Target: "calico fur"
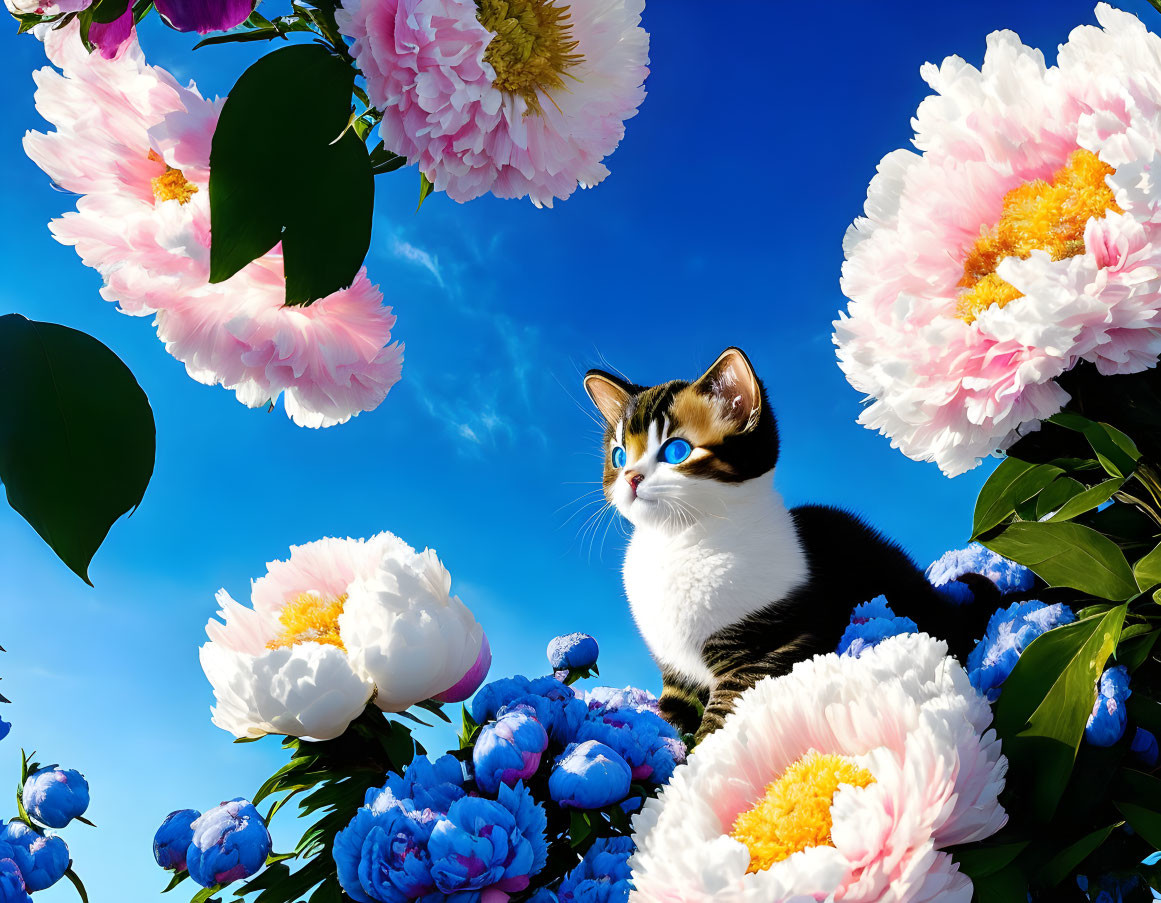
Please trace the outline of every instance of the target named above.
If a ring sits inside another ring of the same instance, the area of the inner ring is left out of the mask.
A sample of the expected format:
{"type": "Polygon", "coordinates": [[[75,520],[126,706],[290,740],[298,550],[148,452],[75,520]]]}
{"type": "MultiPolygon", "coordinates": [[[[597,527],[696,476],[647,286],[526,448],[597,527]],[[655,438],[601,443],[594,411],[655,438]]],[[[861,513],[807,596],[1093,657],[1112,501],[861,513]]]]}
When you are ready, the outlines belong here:
{"type": "Polygon", "coordinates": [[[777,425],[763,387],[743,351],[731,347],[697,380],[644,387],[596,369],[585,376],[586,389],[606,420],[604,484],[605,494],[633,526],[622,575],[634,620],[663,674],[662,714],[683,731],[701,737],[718,728],[740,694],[764,676],[785,674],[795,662],[835,649],[855,605],[885,593],[897,614],[910,617],[930,633],[948,638],[961,618],[934,589],[903,550],[853,515],[835,508],[809,506],[787,509],[770,479],[780,453],[777,425]],[[664,461],[667,442],[682,439],[693,447],[687,458],[675,464],[664,461]],[[625,455],[618,467],[617,449],[625,455]]]}

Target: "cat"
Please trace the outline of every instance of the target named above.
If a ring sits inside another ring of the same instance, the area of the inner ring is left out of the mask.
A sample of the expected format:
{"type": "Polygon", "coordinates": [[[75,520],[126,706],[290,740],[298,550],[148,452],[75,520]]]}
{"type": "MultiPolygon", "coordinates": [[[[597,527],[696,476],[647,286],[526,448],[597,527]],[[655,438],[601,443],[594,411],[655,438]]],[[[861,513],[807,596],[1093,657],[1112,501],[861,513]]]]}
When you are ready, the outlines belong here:
{"type": "Polygon", "coordinates": [[[650,387],[635,385],[600,369],[587,372],[584,387],[605,420],[603,489],[607,499],[633,527],[622,573],[634,620],[662,673],[661,714],[679,730],[700,739],[719,727],[741,693],[764,676],[786,674],[795,662],[835,650],[855,605],[884,593],[897,615],[910,617],[929,633],[944,637],[955,627],[952,606],[929,583],[903,549],[845,510],[812,505],[787,510],[770,477],[779,457],[779,430],[764,388],[745,353],[732,346],[694,383],[677,380],[650,387]]]}

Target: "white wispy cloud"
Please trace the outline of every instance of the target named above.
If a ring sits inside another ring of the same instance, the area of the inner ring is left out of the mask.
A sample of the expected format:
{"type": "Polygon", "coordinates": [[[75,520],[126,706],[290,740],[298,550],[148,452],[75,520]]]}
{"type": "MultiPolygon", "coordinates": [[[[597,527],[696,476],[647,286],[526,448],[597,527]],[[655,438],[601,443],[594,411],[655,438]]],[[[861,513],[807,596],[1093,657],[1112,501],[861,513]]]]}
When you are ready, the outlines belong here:
{"type": "Polygon", "coordinates": [[[391,245],[391,250],[394,256],[400,259],[414,264],[429,272],[435,279],[438,285],[442,288],[446,287],[444,279],[437,256],[398,237],[393,235],[391,245]]]}

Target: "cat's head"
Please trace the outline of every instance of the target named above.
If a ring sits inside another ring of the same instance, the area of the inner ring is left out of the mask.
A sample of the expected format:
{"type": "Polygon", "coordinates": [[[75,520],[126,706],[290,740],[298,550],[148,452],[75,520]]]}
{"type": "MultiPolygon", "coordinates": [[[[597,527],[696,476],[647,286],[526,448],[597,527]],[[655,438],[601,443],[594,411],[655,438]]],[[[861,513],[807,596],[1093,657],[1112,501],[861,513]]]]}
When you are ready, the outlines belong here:
{"type": "Polygon", "coordinates": [[[695,382],[672,381],[651,387],[638,386],[599,369],[587,372],[584,387],[605,420],[603,485],[606,496],[633,525],[680,529],[705,518],[726,516],[726,500],[736,494],[737,485],[769,473],[777,463],[779,445],[776,421],[760,381],[743,351],[729,347],[695,382]]]}

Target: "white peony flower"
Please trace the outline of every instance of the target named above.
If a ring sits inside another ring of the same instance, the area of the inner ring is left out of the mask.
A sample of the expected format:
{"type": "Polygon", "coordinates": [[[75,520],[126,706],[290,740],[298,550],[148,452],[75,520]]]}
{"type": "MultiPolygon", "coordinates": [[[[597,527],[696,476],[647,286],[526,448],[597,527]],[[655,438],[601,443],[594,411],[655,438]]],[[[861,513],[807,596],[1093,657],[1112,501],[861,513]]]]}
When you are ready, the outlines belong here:
{"type": "Polygon", "coordinates": [[[991,710],[942,643],[919,633],[890,638],[857,658],[823,655],[797,665],[788,676],[766,679],[744,694],[723,727],[700,744],[656,799],[648,801],[633,823],[638,851],[631,861],[634,885],[630,903],[714,901],[745,903],[821,900],[970,902],[973,885],[942,848],[988,837],[1004,825],[1007,816],[998,802],[1007,765],[990,724],[991,710]]]}
{"type": "Polygon", "coordinates": [[[222,622],[211,619],[206,627],[210,640],[200,650],[201,664],[216,694],[213,723],[239,737],[258,737],[271,733],[325,740],[339,736],[371,700],[383,711],[401,711],[419,702],[455,691],[463,699],[482,682],[491,655],[482,629],[458,597],[450,595],[450,576],[432,550],[418,553],[392,533],[382,533],[368,540],[328,538],[292,548],[289,560],[268,563],[267,574],[252,583],[252,609],[239,604],[223,589],[217,594],[222,622]]]}

